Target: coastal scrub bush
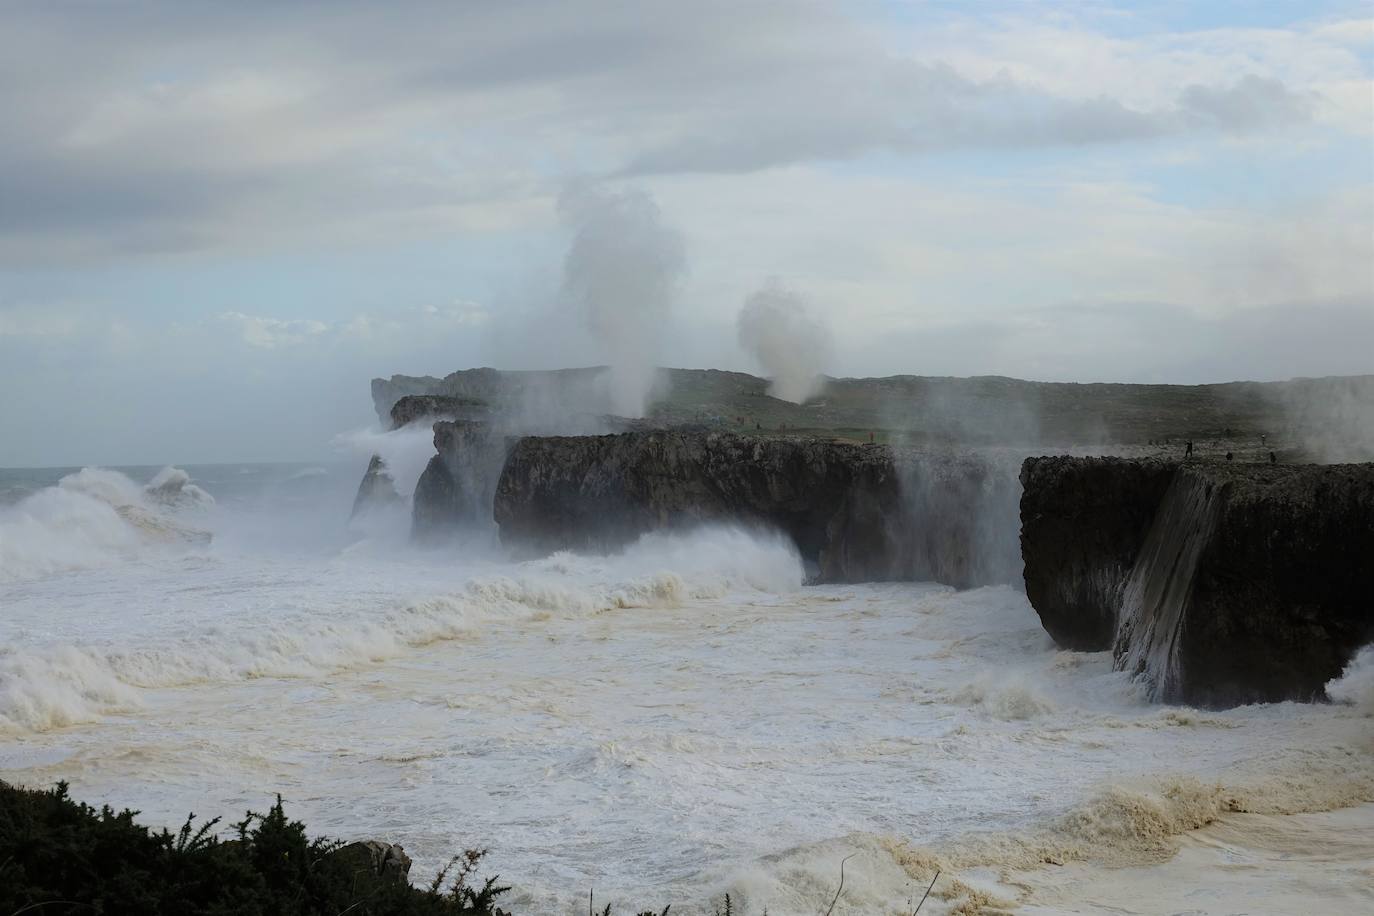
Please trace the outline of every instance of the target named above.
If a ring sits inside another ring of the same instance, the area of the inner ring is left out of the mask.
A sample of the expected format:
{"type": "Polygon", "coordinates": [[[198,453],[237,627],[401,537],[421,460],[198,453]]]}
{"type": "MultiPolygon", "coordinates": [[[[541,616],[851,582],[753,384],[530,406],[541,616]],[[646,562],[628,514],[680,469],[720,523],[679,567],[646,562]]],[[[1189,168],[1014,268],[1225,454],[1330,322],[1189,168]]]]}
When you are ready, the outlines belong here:
{"type": "MultiPolygon", "coordinates": [[[[404,874],[372,859],[365,845],[309,837],[304,823],[287,818],[280,795],[266,814],[250,812],[232,827],[229,840],[217,836],[218,818],[196,824],[193,814],[176,833],[152,830],[136,822],[137,811],[93,807],[70,799],[65,781],[48,790],[25,789],[0,781],[0,916],[87,916],[91,914],[172,916],[513,916],[496,903],[510,888],[498,885],[498,877],[475,878],[487,850],[469,849],[451,859],[425,888],[410,886],[404,874]]],[[[670,906],[658,911],[643,910],[638,916],[668,916],[670,906]]],[[[599,916],[614,916],[608,905],[599,916]]]]}
{"type": "Polygon", "coordinates": [[[69,798],[65,782],[50,790],[27,790],[0,782],[0,914],[123,914],[293,916],[511,916],[495,904],[505,891],[492,877],[476,887],[469,882],[485,851],[469,850],[458,859],[460,866],[445,889],[448,869],[429,887],[421,890],[339,853],[348,847],[337,841],[308,837],[304,824],[286,817],[280,797],[266,814],[248,813],[228,841],[213,834],[217,819],[194,826],[194,814],[178,832],[152,831],[135,821],[136,811],[92,807],[69,798]]]}

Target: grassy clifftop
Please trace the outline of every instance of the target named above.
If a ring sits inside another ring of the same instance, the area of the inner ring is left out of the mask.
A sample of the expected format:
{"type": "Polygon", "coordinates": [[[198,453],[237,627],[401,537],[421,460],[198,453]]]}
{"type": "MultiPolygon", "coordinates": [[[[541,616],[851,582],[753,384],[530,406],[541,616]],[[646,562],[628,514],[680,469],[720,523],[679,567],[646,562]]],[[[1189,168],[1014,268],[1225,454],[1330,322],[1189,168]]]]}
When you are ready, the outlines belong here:
{"type": "MultiPolygon", "coordinates": [[[[801,405],[770,397],[768,381],[745,373],[694,369],[664,369],[646,418],[659,426],[702,424],[765,434],[793,432],[912,443],[1009,444],[1141,444],[1168,439],[1253,440],[1258,447],[1260,434],[1295,446],[1308,441],[1318,453],[1331,437],[1349,453],[1374,445],[1374,376],[1195,385],[1086,384],[1035,382],[995,376],[964,378],[909,376],[829,379],[821,394],[801,405]]],[[[441,378],[397,375],[371,383],[375,406],[386,425],[392,404],[404,395],[438,395],[478,399],[519,410],[604,412],[603,368],[510,372],[483,368],[463,370],[441,378]]]]}

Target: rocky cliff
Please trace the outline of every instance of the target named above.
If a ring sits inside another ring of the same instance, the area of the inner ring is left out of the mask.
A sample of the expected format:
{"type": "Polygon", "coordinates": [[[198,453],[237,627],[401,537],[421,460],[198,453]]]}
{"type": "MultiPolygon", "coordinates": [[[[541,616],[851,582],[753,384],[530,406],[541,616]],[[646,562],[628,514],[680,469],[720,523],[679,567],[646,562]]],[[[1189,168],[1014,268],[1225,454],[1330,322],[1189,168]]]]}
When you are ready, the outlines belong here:
{"type": "Polygon", "coordinates": [[[1177,466],[1171,462],[1104,457],[1027,458],[1021,469],[1020,550],[1024,564],[1026,593],[1050,636],[1062,647],[1082,651],[1105,651],[1113,646],[1122,591],[1177,466]]]}
{"type": "Polygon", "coordinates": [[[988,539],[981,515],[999,504],[1014,522],[1017,490],[1014,474],[999,474],[996,465],[972,456],[902,456],[889,447],[851,444],[812,438],[763,438],[697,431],[661,430],[601,436],[523,438],[512,447],[495,490],[494,514],[503,542],[531,552],[561,549],[608,550],[621,547],[648,531],[686,527],[706,522],[735,522],[779,529],[793,539],[814,580],[824,582],[931,579],[962,587],[1019,580],[1019,558],[1007,553],[1005,540],[988,539]]]}
{"type": "Polygon", "coordinates": [[[412,533],[419,540],[431,540],[459,528],[487,528],[491,526],[493,494],[505,457],[505,439],[497,434],[490,423],[482,420],[450,420],[433,423],[435,453],[418,480],[413,496],[412,533]]]}
{"type": "Polygon", "coordinates": [[[1221,706],[1248,702],[1320,699],[1325,683],[1338,675],[1360,646],[1374,639],[1374,464],[1295,466],[1217,462],[1178,463],[1084,458],[1032,458],[1022,467],[1022,543],[1027,594],[1052,637],[1069,649],[1112,650],[1116,667],[1142,677],[1155,699],[1221,706]]]}

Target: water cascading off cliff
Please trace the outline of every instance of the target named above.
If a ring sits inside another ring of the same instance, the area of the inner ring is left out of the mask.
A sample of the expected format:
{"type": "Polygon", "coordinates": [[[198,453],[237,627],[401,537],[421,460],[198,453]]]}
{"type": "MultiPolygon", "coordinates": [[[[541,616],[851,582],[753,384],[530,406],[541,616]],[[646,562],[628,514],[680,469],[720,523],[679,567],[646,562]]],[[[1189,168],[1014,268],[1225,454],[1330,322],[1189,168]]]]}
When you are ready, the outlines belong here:
{"type": "Polygon", "coordinates": [[[1145,683],[1152,699],[1167,701],[1178,699],[1184,690],[1180,664],[1180,641],[1200,560],[1214,532],[1221,502],[1220,494],[1212,484],[1192,475],[1177,475],[1165,495],[1130,576],[1125,585],[1113,651],[1116,669],[1133,673],[1145,683]]]}

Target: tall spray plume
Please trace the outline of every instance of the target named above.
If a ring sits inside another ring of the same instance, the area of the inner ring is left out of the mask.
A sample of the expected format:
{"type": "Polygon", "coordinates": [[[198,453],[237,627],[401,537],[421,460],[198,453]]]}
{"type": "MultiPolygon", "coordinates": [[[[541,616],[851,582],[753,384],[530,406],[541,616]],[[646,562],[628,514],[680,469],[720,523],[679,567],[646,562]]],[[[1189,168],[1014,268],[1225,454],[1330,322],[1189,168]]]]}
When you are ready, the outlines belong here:
{"type": "Polygon", "coordinates": [[[829,329],[802,297],[774,280],[746,300],[737,320],[739,343],[757,360],[771,380],[769,392],[773,397],[800,404],[822,390],[832,349],[829,329]]]}
{"type": "Polygon", "coordinates": [[[593,186],[576,186],[564,192],[559,202],[560,216],[574,235],[563,265],[563,291],[582,309],[585,320],[602,348],[610,368],[611,406],[615,414],[639,418],[645,413],[656,378],[656,364],[675,292],[686,267],[682,237],[664,222],[656,204],[649,194],[635,189],[619,191],[593,186]]]}

